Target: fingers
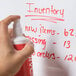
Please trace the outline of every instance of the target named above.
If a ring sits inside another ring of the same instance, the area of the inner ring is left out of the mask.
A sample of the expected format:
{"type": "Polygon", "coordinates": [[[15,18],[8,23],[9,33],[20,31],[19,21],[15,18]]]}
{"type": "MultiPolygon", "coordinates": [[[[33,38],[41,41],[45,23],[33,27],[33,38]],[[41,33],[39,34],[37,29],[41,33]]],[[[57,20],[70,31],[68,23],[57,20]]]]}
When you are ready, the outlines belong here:
{"type": "Polygon", "coordinates": [[[8,31],[8,25],[12,22],[13,22],[21,17],[17,15],[12,15],[10,16],[9,16],[3,20],[1,21],[0,22],[0,39],[2,39],[8,41],[9,36],[8,31]]]}
{"type": "Polygon", "coordinates": [[[29,57],[34,51],[34,45],[30,40],[25,46],[20,52],[20,53],[22,56],[23,57],[29,57]]]}
{"type": "Polygon", "coordinates": [[[28,42],[25,46],[21,51],[17,51],[17,52],[14,57],[18,63],[21,62],[25,61],[34,51],[34,44],[32,42],[28,42]]]}
{"type": "Polygon", "coordinates": [[[16,20],[20,18],[20,16],[16,15],[11,15],[9,16],[0,22],[3,22],[3,25],[8,26],[11,22],[16,20]]]}
{"type": "Polygon", "coordinates": [[[5,29],[1,32],[6,32],[7,34],[8,30],[8,25],[12,22],[13,22],[21,17],[17,15],[12,15],[10,16],[9,16],[3,20],[1,21],[0,22],[0,29],[5,29]]]}
{"type": "Polygon", "coordinates": [[[29,41],[25,46],[23,50],[22,49],[22,54],[23,56],[27,56],[27,57],[31,55],[34,51],[34,46],[33,42],[29,41]]]}

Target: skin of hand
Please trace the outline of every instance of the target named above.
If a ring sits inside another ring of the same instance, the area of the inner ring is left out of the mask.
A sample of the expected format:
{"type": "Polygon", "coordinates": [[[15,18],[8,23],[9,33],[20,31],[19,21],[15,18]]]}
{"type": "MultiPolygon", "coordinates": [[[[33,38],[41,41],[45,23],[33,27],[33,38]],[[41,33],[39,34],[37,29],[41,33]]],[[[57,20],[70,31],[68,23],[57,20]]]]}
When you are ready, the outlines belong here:
{"type": "Polygon", "coordinates": [[[8,30],[8,25],[12,22],[13,22],[18,19],[20,19],[20,16],[16,15],[12,15],[10,16],[9,16],[3,20],[0,21],[0,76],[14,76],[19,70],[24,62],[34,51],[34,46],[30,41],[26,43],[26,45],[21,51],[17,51],[16,48],[15,50],[11,41],[11,36],[10,32],[12,31],[8,30]]]}

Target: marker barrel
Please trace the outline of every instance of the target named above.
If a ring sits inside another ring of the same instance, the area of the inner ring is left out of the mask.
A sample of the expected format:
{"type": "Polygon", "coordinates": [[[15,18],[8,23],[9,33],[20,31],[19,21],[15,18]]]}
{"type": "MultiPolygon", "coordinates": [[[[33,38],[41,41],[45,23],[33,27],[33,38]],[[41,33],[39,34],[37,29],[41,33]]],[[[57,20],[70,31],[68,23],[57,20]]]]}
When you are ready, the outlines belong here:
{"type": "MultiPolygon", "coordinates": [[[[15,76],[33,76],[32,61],[32,57],[30,56],[24,63],[19,71],[15,76]]],[[[27,42],[28,42],[28,39],[27,39],[23,37],[18,37],[14,39],[13,42],[14,45],[13,45],[15,49],[19,51],[20,50],[21,50],[25,47],[27,42]]]]}

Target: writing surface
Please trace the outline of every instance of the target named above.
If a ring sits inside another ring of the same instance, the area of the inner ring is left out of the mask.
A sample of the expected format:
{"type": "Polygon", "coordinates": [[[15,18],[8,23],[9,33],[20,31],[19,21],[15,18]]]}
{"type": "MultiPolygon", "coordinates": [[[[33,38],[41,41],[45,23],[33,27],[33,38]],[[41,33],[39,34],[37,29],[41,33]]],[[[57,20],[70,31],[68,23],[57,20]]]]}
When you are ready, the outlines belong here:
{"type": "Polygon", "coordinates": [[[49,75],[56,76],[68,76],[68,75],[70,76],[75,75],[74,70],[72,73],[71,69],[72,70],[71,68],[74,68],[73,64],[75,64],[75,52],[74,50],[76,49],[75,44],[75,0],[71,1],[73,0],[66,0],[68,1],[62,0],[63,1],[57,0],[53,0],[55,1],[51,0],[52,1],[47,0],[44,1],[44,0],[39,1],[35,0],[35,1],[33,0],[31,1],[26,1],[26,12],[25,16],[26,20],[28,20],[25,25],[26,36],[30,39],[35,43],[35,49],[36,49],[33,59],[34,64],[34,69],[36,70],[34,73],[35,76],[51,76],[49,75]],[[35,69],[39,69],[38,72],[36,72],[37,70],[35,69]],[[35,67],[37,64],[38,66],[39,67],[35,67]],[[33,28],[34,30],[34,31],[32,30],[33,28]]]}
{"type": "Polygon", "coordinates": [[[24,35],[28,38],[34,42],[35,46],[35,53],[32,55],[33,59],[33,68],[34,76],[76,76],[76,71],[75,73],[76,67],[76,48],[76,20],[75,22],[76,14],[75,16],[76,12],[75,8],[76,6],[75,4],[76,2],[75,0],[42,0],[38,1],[40,0],[14,0],[12,1],[8,0],[4,1],[4,0],[0,2],[0,7],[1,11],[0,18],[2,18],[2,19],[8,15],[13,14],[17,14],[21,15],[21,22],[23,30],[24,35]],[[7,7],[4,7],[5,6],[7,7]]]}

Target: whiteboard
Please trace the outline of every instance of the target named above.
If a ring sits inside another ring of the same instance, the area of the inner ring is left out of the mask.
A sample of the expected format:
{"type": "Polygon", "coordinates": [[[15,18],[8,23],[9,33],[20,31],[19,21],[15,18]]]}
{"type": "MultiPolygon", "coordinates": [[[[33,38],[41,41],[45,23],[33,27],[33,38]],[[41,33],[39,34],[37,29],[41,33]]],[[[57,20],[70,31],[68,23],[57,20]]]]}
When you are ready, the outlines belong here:
{"type": "Polygon", "coordinates": [[[21,16],[21,22],[23,30],[23,32],[26,36],[28,38],[34,42],[35,47],[35,51],[33,55],[32,54],[33,68],[33,76],[76,76],[76,19],[75,21],[76,15],[76,1],[74,0],[39,0],[11,0],[13,1],[7,0],[0,0],[0,20],[1,20],[7,16],[12,14],[16,14],[21,16]]]}

